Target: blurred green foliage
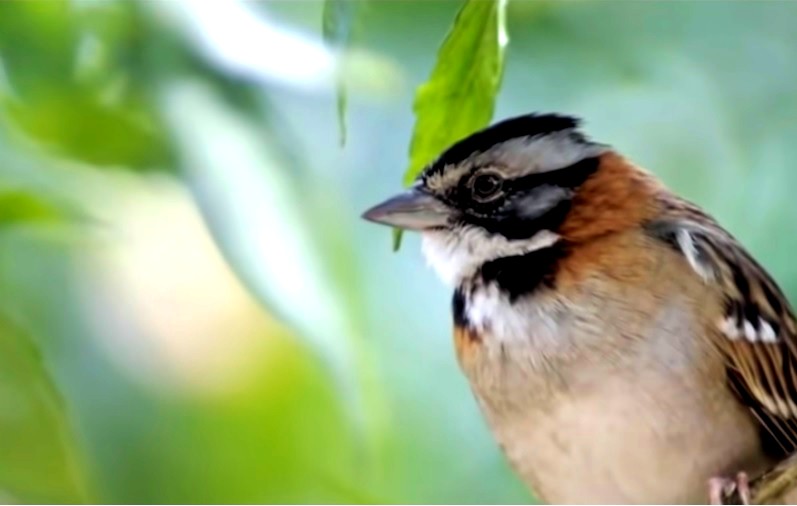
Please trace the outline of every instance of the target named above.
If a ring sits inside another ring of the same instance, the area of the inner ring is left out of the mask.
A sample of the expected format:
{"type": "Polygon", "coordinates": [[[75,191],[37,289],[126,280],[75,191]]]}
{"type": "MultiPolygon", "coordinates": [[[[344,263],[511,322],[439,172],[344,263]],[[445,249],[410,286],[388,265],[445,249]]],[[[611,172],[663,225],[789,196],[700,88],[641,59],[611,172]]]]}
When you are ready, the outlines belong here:
{"type": "Polygon", "coordinates": [[[399,256],[388,251],[386,231],[359,221],[360,211],[400,188],[410,144],[409,179],[445,145],[487,123],[494,114],[498,118],[541,109],[585,116],[587,130],[655,172],[677,191],[707,208],[748,246],[793,298],[797,293],[797,214],[791,190],[797,182],[790,160],[797,159],[795,3],[780,2],[477,2],[473,1],[325,2],[54,1],[0,3],[0,299],[0,430],[7,435],[0,444],[0,502],[344,502],[519,503],[533,500],[503,461],[456,366],[450,344],[449,293],[424,267],[413,236],[399,256]],[[504,63],[501,39],[504,7],[510,42],[504,63]]]}
{"type": "Polygon", "coordinates": [[[31,502],[51,502],[70,503],[86,501],[79,464],[75,457],[72,440],[62,399],[54,387],[31,340],[6,319],[0,322],[0,420],[0,431],[7,436],[0,439],[0,482],[3,486],[3,501],[21,498],[31,502]]]}
{"type": "Polygon", "coordinates": [[[54,153],[102,166],[121,165],[128,167],[149,168],[165,165],[167,150],[164,131],[159,129],[153,105],[145,94],[146,89],[131,82],[135,69],[131,47],[136,29],[130,5],[88,4],[81,6],[67,2],[27,2],[13,1],[0,4],[0,44],[8,86],[0,100],[7,117],[31,138],[54,153]],[[103,139],[97,139],[96,132],[103,132],[103,139]]]}

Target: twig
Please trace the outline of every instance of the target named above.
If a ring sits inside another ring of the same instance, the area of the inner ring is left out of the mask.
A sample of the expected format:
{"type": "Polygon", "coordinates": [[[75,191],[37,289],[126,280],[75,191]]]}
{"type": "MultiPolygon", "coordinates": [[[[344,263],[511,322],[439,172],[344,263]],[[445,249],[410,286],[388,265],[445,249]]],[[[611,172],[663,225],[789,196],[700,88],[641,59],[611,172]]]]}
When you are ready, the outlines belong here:
{"type": "MultiPolygon", "coordinates": [[[[760,477],[751,482],[751,492],[752,504],[785,504],[794,503],[797,498],[797,454],[788,458],[760,477]]],[[[738,495],[735,491],[724,503],[728,504],[742,504],[738,495]]]]}

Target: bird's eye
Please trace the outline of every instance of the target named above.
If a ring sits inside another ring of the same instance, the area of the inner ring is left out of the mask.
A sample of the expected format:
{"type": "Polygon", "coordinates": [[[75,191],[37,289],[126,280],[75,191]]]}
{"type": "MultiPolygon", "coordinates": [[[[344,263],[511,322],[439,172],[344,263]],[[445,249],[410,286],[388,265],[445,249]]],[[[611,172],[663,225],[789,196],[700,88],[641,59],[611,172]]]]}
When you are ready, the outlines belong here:
{"type": "Polygon", "coordinates": [[[477,175],[472,182],[472,189],[474,198],[481,200],[485,200],[496,195],[501,188],[502,184],[501,178],[498,175],[491,173],[477,175]]]}

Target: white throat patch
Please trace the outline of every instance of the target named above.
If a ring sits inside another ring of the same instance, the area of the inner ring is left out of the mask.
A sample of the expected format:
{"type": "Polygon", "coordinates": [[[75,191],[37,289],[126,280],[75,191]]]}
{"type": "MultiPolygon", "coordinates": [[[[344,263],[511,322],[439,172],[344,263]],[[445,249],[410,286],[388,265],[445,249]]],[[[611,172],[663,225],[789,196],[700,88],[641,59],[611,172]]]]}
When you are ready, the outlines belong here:
{"type": "Polygon", "coordinates": [[[431,231],[422,233],[422,250],[428,262],[446,284],[455,287],[475,273],[478,268],[486,262],[503,257],[520,255],[551,246],[561,238],[556,234],[547,230],[541,230],[529,239],[510,240],[500,235],[492,235],[477,227],[466,226],[456,231],[431,231]]]}

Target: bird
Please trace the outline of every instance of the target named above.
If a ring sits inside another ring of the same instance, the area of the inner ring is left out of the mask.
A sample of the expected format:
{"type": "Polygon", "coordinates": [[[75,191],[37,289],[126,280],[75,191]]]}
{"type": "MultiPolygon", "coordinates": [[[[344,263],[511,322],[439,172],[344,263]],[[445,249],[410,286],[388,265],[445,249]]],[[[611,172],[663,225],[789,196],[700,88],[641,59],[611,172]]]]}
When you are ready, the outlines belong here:
{"type": "Polygon", "coordinates": [[[537,498],[549,503],[722,503],[734,489],[749,503],[749,482],[797,450],[797,326],[790,304],[776,282],[742,245],[707,212],[670,190],[654,175],[612,148],[585,135],[580,118],[558,113],[530,113],[497,122],[454,143],[421,171],[411,187],[364,212],[364,220],[421,234],[421,251],[432,268],[452,290],[453,343],[458,361],[488,427],[512,468],[537,498]]]}

